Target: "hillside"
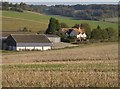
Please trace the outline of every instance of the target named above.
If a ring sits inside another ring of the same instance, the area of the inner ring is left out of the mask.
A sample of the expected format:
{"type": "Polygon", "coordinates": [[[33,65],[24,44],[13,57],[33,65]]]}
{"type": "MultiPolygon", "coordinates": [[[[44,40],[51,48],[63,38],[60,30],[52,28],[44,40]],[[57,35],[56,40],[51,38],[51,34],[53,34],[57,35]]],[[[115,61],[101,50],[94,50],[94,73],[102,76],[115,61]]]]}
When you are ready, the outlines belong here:
{"type": "Polygon", "coordinates": [[[27,27],[29,29],[34,32],[41,31],[45,31],[47,27],[48,23],[50,17],[54,17],[60,21],[60,22],[64,22],[68,24],[71,28],[74,24],[85,23],[91,24],[90,25],[92,29],[96,28],[96,27],[98,24],[101,28],[112,27],[117,30],[118,29],[118,25],[117,23],[113,23],[98,21],[82,20],[75,20],[71,18],[58,16],[50,15],[46,15],[30,12],[24,12],[22,13],[10,11],[3,11],[2,14],[2,21],[3,21],[2,25],[3,31],[7,30],[8,32],[8,30],[13,31],[14,29],[14,31],[19,29],[23,27],[27,27]]]}

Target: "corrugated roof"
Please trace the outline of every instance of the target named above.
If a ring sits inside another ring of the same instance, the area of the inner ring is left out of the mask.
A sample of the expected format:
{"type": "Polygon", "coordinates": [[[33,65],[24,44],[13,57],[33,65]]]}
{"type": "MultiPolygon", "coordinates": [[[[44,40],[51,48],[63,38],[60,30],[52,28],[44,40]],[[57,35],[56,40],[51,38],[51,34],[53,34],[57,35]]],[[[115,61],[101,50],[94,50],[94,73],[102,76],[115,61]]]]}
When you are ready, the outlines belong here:
{"type": "Polygon", "coordinates": [[[17,43],[51,43],[49,39],[43,34],[39,35],[31,34],[11,34],[11,35],[17,43]]]}
{"type": "Polygon", "coordinates": [[[36,34],[34,33],[28,32],[24,32],[12,31],[3,31],[1,32],[0,33],[1,35],[2,33],[2,37],[6,37],[6,38],[11,34],[36,34]]]}
{"type": "Polygon", "coordinates": [[[59,36],[51,34],[46,34],[47,37],[59,37],[59,36]]]}

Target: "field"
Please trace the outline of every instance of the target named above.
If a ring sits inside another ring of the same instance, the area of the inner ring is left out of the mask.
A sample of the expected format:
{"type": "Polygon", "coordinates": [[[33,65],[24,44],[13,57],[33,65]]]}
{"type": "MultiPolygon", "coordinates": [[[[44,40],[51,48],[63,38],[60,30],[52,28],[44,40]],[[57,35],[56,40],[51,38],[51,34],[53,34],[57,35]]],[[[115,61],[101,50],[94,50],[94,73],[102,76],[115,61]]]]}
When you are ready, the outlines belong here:
{"type": "Polygon", "coordinates": [[[118,44],[116,43],[96,43],[94,44],[88,44],[76,47],[67,48],[56,50],[47,51],[43,51],[19,52],[11,52],[13,53],[7,52],[3,52],[3,59],[2,57],[3,64],[2,69],[3,67],[2,76],[3,79],[2,84],[3,86],[14,87],[19,87],[17,86],[26,87],[54,87],[118,87],[118,44]]]}
{"type": "Polygon", "coordinates": [[[93,29],[97,27],[98,25],[102,27],[100,28],[112,27],[116,30],[118,30],[118,24],[116,23],[105,22],[101,21],[97,21],[83,20],[75,20],[71,18],[59,16],[51,15],[46,15],[30,12],[26,12],[22,13],[9,11],[3,11],[2,13],[3,29],[4,30],[17,30],[21,28],[26,26],[28,28],[34,32],[39,31],[45,31],[47,27],[49,19],[51,18],[49,17],[54,17],[58,19],[60,22],[64,22],[68,24],[70,28],[71,27],[75,24],[86,23],[90,24],[91,28],[93,29]]]}
{"type": "Polygon", "coordinates": [[[108,22],[118,23],[118,19],[120,18],[117,17],[113,17],[115,18],[105,18],[105,21],[108,22]]]}

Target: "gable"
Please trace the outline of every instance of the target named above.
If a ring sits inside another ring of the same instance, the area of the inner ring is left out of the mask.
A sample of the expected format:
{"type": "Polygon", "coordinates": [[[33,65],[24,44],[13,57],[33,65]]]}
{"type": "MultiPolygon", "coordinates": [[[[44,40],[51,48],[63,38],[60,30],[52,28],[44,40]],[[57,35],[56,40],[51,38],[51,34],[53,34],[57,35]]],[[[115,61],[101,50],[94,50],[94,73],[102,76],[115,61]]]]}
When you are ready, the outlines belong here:
{"type": "Polygon", "coordinates": [[[7,45],[10,46],[8,45],[12,46],[16,46],[16,42],[14,38],[10,35],[9,35],[6,40],[7,45]]]}

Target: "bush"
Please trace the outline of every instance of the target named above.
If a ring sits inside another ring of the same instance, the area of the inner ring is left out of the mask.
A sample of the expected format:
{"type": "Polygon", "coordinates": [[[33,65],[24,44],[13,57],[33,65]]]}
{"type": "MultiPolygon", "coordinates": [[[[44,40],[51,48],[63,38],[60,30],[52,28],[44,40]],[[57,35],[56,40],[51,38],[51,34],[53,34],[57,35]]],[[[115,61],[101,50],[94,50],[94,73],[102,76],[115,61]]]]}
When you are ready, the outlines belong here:
{"type": "Polygon", "coordinates": [[[104,29],[100,29],[102,28],[98,27],[92,31],[91,34],[91,38],[97,40],[99,40],[100,42],[104,42],[107,41],[105,42],[110,41],[118,41],[118,32],[112,28],[111,27],[104,29]]]}
{"type": "Polygon", "coordinates": [[[23,12],[23,10],[19,8],[13,7],[11,7],[10,10],[19,12],[23,12]]]}

